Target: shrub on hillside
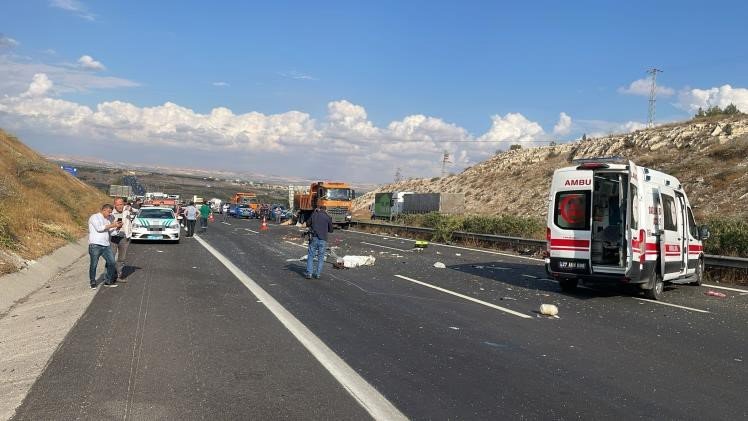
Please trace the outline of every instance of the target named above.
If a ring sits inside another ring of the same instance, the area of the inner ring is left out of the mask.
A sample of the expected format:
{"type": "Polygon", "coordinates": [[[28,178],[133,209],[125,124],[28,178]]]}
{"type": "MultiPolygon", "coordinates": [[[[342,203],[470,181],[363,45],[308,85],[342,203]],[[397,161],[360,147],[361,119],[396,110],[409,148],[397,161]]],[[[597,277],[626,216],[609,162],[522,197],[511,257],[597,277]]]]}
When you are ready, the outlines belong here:
{"type": "Polygon", "coordinates": [[[744,219],[732,219],[712,218],[707,223],[711,233],[711,237],[705,241],[705,254],[725,255],[748,257],[748,222],[744,219]]]}

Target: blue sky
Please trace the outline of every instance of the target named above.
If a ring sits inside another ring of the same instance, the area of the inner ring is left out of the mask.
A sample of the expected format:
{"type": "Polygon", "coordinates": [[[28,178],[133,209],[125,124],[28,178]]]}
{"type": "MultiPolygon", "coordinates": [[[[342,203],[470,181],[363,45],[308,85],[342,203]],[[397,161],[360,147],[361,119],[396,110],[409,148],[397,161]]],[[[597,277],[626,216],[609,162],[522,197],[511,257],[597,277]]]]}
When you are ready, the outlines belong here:
{"type": "Polygon", "coordinates": [[[587,133],[597,135],[640,128],[647,116],[646,84],[631,84],[646,77],[645,70],[653,66],[661,69],[657,121],[683,120],[691,116],[695,107],[733,102],[748,112],[748,55],[742,44],[748,37],[745,2],[504,2],[381,1],[377,2],[199,2],[195,1],[119,2],[56,0],[4,2],[0,7],[0,72],[10,75],[1,84],[0,123],[43,152],[108,157],[98,146],[116,140],[116,154],[121,161],[150,163],[155,158],[141,154],[144,146],[166,156],[157,162],[200,168],[206,160],[222,162],[225,169],[302,176],[311,173],[328,178],[351,176],[358,181],[388,181],[399,165],[408,176],[434,176],[442,148],[453,154],[455,172],[515,143],[537,145],[549,140],[568,141],[587,133]],[[230,109],[231,116],[210,116],[214,108],[230,109]],[[287,165],[300,153],[310,158],[301,164],[287,165]],[[34,80],[38,83],[34,96],[27,91],[34,80]],[[96,112],[100,104],[109,104],[107,112],[96,112]]]}

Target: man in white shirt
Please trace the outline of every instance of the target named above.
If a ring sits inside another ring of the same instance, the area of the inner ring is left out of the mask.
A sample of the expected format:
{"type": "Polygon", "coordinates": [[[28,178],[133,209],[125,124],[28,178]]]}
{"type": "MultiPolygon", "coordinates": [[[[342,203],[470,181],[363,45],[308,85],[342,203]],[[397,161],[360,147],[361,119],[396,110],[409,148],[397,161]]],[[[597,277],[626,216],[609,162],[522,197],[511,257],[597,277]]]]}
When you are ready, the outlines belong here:
{"type": "Polygon", "coordinates": [[[132,234],[132,220],[134,217],[129,206],[125,205],[125,201],[121,198],[116,198],[114,204],[114,210],[112,213],[112,218],[115,222],[121,220],[123,224],[121,228],[112,232],[110,240],[113,253],[116,257],[116,261],[117,279],[124,279],[123,270],[128,248],[132,234]]]}
{"type": "Polygon", "coordinates": [[[186,237],[193,237],[196,222],[198,213],[198,211],[193,202],[189,202],[189,205],[185,208],[185,212],[187,231],[186,237]]]}
{"type": "Polygon", "coordinates": [[[230,206],[228,205],[230,204],[226,203],[222,205],[222,207],[223,221],[225,222],[227,220],[230,206]]]}
{"type": "Polygon", "coordinates": [[[110,246],[110,237],[111,231],[120,229],[123,224],[120,220],[112,222],[111,215],[114,207],[110,204],[106,204],[102,206],[101,211],[92,215],[88,220],[89,236],[89,251],[90,261],[89,274],[90,286],[93,290],[97,287],[96,276],[99,258],[101,257],[105,258],[107,274],[104,282],[106,286],[116,286],[116,268],[115,259],[110,246]]]}

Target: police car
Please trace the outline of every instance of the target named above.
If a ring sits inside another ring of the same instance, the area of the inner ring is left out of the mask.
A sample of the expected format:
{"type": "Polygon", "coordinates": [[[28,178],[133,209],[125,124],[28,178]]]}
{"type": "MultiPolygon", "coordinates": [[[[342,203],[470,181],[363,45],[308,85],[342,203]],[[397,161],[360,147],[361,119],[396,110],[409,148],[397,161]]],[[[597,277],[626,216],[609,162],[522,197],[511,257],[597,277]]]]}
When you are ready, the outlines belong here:
{"type": "Polygon", "coordinates": [[[168,207],[142,207],[132,223],[132,240],[161,240],[172,241],[178,243],[180,239],[180,225],[172,209],[168,207]]]}

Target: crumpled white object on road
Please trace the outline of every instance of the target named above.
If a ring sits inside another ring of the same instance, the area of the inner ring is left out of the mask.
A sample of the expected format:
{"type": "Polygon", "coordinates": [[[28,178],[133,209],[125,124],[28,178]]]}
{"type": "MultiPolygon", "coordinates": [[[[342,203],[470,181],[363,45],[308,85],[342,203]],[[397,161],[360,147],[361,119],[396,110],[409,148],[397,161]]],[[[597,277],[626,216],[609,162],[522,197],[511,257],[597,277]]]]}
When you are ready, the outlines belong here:
{"type": "Polygon", "coordinates": [[[542,314],[548,316],[557,316],[559,311],[557,306],[556,305],[548,304],[542,304],[539,311],[541,315],[542,314]]]}
{"type": "Polygon", "coordinates": [[[432,265],[436,268],[438,268],[442,269],[446,268],[445,264],[441,262],[437,262],[432,265]]]}
{"type": "Polygon", "coordinates": [[[369,266],[374,265],[376,260],[374,256],[359,256],[347,255],[343,257],[343,264],[345,268],[353,268],[361,266],[369,266]]]}

